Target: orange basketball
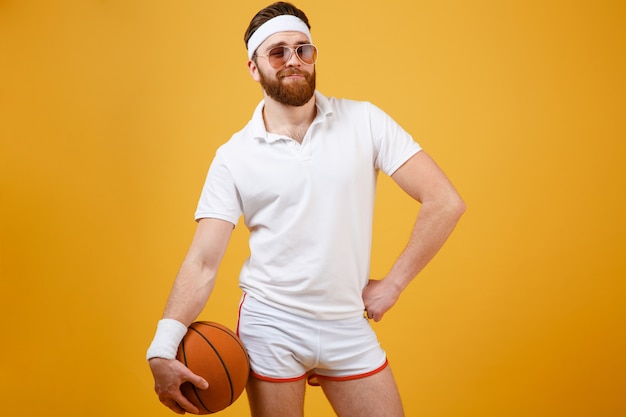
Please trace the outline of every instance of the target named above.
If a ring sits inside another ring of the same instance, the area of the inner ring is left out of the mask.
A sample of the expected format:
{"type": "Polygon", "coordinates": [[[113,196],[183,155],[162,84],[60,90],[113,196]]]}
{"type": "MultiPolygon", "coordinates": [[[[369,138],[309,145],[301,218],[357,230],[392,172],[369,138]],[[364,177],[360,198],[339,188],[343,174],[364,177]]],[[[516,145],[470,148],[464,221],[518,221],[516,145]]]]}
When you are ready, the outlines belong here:
{"type": "Polygon", "coordinates": [[[218,323],[203,321],[191,323],[178,349],[177,359],[187,366],[191,371],[205,379],[209,384],[208,389],[204,390],[199,389],[189,382],[182,384],[181,389],[183,395],[199,409],[199,414],[209,414],[217,412],[231,405],[242,393],[247,383],[250,367],[247,353],[242,343],[236,334],[226,327],[218,323]]]}

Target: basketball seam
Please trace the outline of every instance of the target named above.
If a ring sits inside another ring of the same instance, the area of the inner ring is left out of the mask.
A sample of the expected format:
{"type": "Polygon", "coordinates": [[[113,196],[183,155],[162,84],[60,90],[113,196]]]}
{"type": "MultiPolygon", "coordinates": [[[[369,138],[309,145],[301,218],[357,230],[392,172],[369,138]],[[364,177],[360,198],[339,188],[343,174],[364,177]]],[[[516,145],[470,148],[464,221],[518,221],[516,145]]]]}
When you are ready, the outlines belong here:
{"type": "MultiPolygon", "coordinates": [[[[200,404],[207,412],[212,414],[213,412],[205,405],[196,388],[192,383],[190,383],[193,391],[196,397],[200,404]]],[[[188,366],[184,338],[181,344],[181,345],[183,356],[185,366],[188,366]]],[[[211,346],[214,350],[213,346],[211,346]]]]}
{"type": "Polygon", "coordinates": [[[221,331],[227,335],[237,343],[240,347],[246,357],[248,357],[248,353],[240,339],[237,337],[232,337],[234,336],[230,332],[226,331],[220,326],[218,326],[210,322],[206,322],[200,321],[193,324],[203,325],[217,329],[221,331]]]}
{"type": "MultiPolygon", "coordinates": [[[[213,350],[216,355],[220,361],[225,372],[229,383],[230,391],[230,396],[229,405],[233,403],[234,397],[234,392],[233,383],[228,368],[225,363],[217,349],[214,346],[200,331],[190,326],[190,330],[192,330],[202,337],[209,345],[213,350]]],[[[224,331],[218,327],[214,326],[209,326],[220,330],[224,331]]],[[[194,390],[195,392],[195,387],[194,390]]]]}
{"type": "Polygon", "coordinates": [[[242,350],[246,357],[248,357],[247,351],[245,347],[239,338],[232,334],[228,331],[225,331],[222,327],[210,322],[196,322],[196,324],[203,325],[217,329],[221,331],[227,335],[237,343],[242,350]]]}

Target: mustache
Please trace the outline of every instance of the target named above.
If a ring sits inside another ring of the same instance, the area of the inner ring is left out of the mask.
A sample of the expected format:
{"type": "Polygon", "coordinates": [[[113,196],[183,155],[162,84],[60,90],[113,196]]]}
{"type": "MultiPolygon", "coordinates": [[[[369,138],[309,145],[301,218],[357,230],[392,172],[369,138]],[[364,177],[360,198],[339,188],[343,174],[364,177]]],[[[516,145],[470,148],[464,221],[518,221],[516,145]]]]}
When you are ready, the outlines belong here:
{"type": "Polygon", "coordinates": [[[307,78],[308,74],[296,68],[288,68],[277,73],[277,78],[282,78],[293,75],[299,75],[304,77],[307,78]]]}

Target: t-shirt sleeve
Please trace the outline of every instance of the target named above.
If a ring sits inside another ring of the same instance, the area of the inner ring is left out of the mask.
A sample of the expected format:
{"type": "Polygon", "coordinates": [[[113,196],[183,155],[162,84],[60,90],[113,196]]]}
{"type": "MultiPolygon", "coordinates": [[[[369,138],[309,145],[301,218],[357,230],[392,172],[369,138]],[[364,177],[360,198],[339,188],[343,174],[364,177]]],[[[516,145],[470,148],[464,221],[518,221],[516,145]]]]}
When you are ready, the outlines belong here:
{"type": "Polygon", "coordinates": [[[241,200],[232,174],[222,153],[218,150],[215,157],[210,166],[201,194],[195,214],[195,220],[197,221],[203,218],[215,218],[231,222],[236,225],[242,213],[241,200]]]}
{"type": "Polygon", "coordinates": [[[370,103],[368,109],[370,118],[371,128],[376,154],[374,162],[376,168],[390,176],[409,159],[421,150],[420,146],[399,124],[383,111],[374,105],[370,103]]]}

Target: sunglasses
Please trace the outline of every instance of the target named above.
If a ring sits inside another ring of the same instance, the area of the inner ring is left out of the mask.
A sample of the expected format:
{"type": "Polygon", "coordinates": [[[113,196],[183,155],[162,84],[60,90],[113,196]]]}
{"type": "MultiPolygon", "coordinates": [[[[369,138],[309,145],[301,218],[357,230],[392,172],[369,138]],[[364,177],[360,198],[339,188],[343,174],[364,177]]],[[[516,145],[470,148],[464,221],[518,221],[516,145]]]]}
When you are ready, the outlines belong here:
{"type": "Polygon", "coordinates": [[[295,51],[297,57],[303,64],[310,65],[315,65],[317,58],[317,48],[311,44],[302,44],[293,48],[286,46],[278,46],[270,49],[267,55],[256,55],[262,57],[267,57],[270,65],[276,69],[281,67],[287,63],[291,58],[294,51],[295,51]]]}

